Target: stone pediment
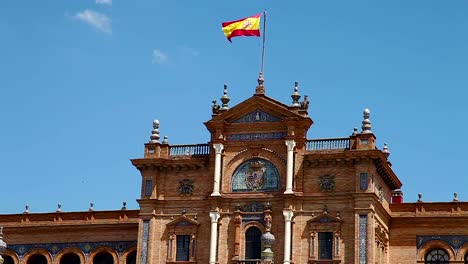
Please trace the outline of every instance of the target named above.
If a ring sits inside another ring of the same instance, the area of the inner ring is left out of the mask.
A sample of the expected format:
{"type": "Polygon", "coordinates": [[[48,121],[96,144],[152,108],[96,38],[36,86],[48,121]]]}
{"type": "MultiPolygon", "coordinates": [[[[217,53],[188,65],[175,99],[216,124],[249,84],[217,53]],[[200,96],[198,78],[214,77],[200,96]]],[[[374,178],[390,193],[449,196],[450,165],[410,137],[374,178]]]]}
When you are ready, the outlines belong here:
{"type": "Polygon", "coordinates": [[[199,224],[200,223],[196,221],[191,219],[184,215],[183,215],[179,217],[167,224],[167,226],[181,227],[188,226],[198,226],[199,224]]]}
{"type": "Polygon", "coordinates": [[[338,217],[333,216],[325,212],[319,215],[314,217],[308,221],[306,222],[309,224],[322,224],[331,223],[335,223],[339,224],[343,222],[343,220],[338,217]]]}
{"type": "Polygon", "coordinates": [[[244,123],[267,122],[280,122],[288,118],[311,119],[300,114],[296,111],[291,110],[290,107],[280,102],[266,96],[253,96],[248,99],[238,104],[226,111],[220,113],[212,118],[208,123],[211,122],[223,121],[229,123],[244,123]]]}

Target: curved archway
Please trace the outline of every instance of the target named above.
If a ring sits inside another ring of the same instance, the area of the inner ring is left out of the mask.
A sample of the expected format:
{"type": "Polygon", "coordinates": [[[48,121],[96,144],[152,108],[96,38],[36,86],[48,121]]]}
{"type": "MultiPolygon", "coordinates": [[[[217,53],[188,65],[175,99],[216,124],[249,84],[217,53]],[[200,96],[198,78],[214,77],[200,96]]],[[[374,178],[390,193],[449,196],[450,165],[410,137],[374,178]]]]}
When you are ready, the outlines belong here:
{"type": "Polygon", "coordinates": [[[41,254],[33,254],[28,258],[26,263],[29,264],[48,264],[47,257],[41,254]]]}
{"type": "Polygon", "coordinates": [[[3,255],[4,263],[5,264],[15,264],[14,260],[11,256],[5,255],[3,255]]]}
{"type": "Polygon", "coordinates": [[[80,258],[77,254],[69,252],[70,253],[65,253],[60,259],[59,263],[62,264],[80,264],[81,262],[80,258]]]}
{"type": "Polygon", "coordinates": [[[260,229],[254,226],[253,226],[249,228],[248,228],[245,233],[245,258],[248,259],[260,259],[261,257],[261,237],[262,233],[260,229]]]}
{"type": "Polygon", "coordinates": [[[134,251],[132,251],[128,254],[127,255],[125,259],[125,264],[136,264],[136,261],[137,253],[135,249],[134,251]]]}
{"type": "Polygon", "coordinates": [[[111,253],[104,251],[102,251],[98,253],[93,257],[93,264],[114,264],[114,259],[111,253]]]}
{"type": "Polygon", "coordinates": [[[425,259],[425,264],[449,264],[449,255],[445,250],[438,248],[434,249],[433,249],[426,254],[425,259]]]}

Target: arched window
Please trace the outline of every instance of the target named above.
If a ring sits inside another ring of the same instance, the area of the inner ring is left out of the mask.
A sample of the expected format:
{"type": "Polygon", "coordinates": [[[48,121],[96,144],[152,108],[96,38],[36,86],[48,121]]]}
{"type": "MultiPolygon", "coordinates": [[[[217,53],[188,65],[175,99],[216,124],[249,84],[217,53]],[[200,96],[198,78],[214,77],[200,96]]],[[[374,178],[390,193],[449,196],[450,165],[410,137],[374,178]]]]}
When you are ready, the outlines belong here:
{"type": "Polygon", "coordinates": [[[449,262],[449,256],[447,252],[441,249],[433,249],[435,250],[431,250],[426,256],[425,259],[425,263],[428,264],[448,264],[449,262]]]}
{"type": "Polygon", "coordinates": [[[60,259],[60,264],[80,264],[80,259],[78,255],[74,253],[65,253],[60,259]]]}
{"type": "Polygon", "coordinates": [[[28,258],[27,263],[28,264],[47,264],[47,259],[44,255],[40,254],[35,254],[28,258]]]}
{"type": "Polygon", "coordinates": [[[136,254],[137,252],[135,251],[130,252],[128,255],[127,255],[125,264],[136,264],[136,254]]]}
{"type": "Polygon", "coordinates": [[[93,259],[93,264],[113,264],[114,262],[113,258],[111,254],[107,252],[101,252],[97,254],[96,254],[93,259]]]}
{"type": "Polygon", "coordinates": [[[14,264],[14,261],[12,257],[10,256],[3,255],[5,256],[3,256],[4,260],[4,264],[14,264]]]}
{"type": "Polygon", "coordinates": [[[246,231],[245,236],[245,259],[261,259],[261,236],[262,234],[260,230],[256,227],[251,227],[246,231]]]}

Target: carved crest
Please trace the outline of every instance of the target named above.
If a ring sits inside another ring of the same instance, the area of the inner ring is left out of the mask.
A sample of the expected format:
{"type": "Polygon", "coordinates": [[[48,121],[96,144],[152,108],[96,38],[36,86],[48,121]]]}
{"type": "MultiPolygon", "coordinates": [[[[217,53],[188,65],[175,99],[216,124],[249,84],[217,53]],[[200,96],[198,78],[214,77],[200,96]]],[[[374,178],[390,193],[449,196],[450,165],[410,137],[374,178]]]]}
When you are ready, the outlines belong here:
{"type": "Polygon", "coordinates": [[[179,182],[179,186],[178,190],[180,194],[185,195],[192,195],[194,187],[194,183],[192,179],[180,179],[179,182]]]}
{"type": "Polygon", "coordinates": [[[320,182],[319,183],[320,190],[325,192],[329,192],[334,190],[335,184],[334,177],[336,176],[330,175],[324,175],[319,177],[320,182]]]}
{"type": "Polygon", "coordinates": [[[260,161],[254,161],[249,164],[249,166],[248,170],[245,174],[245,182],[247,187],[251,189],[257,189],[262,187],[264,182],[264,177],[266,169],[265,167],[265,163],[260,161]]]}

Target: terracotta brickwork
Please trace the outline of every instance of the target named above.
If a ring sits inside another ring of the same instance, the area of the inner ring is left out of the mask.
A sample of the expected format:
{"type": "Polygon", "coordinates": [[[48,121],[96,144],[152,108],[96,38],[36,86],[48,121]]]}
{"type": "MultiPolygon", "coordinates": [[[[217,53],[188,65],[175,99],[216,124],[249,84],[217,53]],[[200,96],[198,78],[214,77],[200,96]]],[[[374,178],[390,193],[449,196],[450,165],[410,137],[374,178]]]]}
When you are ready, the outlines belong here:
{"type": "Polygon", "coordinates": [[[313,123],[308,114],[308,101],[299,102],[295,93],[293,105],[286,105],[266,96],[261,80],[254,96],[231,108],[214,105],[212,117],[205,124],[212,138],[208,144],[174,145],[159,141],[159,122],[155,121],[151,141],[146,143],[143,157],[131,161],[141,174],[141,195],[138,199],[140,209],[103,212],[84,212],[37,214],[0,215],[0,225],[4,226],[5,241],[10,245],[4,255],[10,256],[15,264],[27,263],[28,256],[36,253],[45,256],[48,263],[59,263],[65,252],[74,252],[80,259],[80,263],[91,263],[98,252],[107,252],[112,255],[113,263],[131,264],[129,254],[135,254],[133,261],[139,264],[187,263],[234,264],[260,263],[259,259],[268,257],[272,235],[276,238],[270,247],[276,263],[317,264],[355,263],[364,264],[402,264],[425,263],[424,259],[436,249],[446,253],[450,263],[462,263],[468,253],[468,203],[456,200],[445,203],[401,203],[401,182],[392,170],[388,148],[378,149],[371,129],[370,112],[365,109],[362,130],[342,138],[309,140],[306,136],[313,123]],[[23,251],[25,244],[29,251],[23,251]]]}

